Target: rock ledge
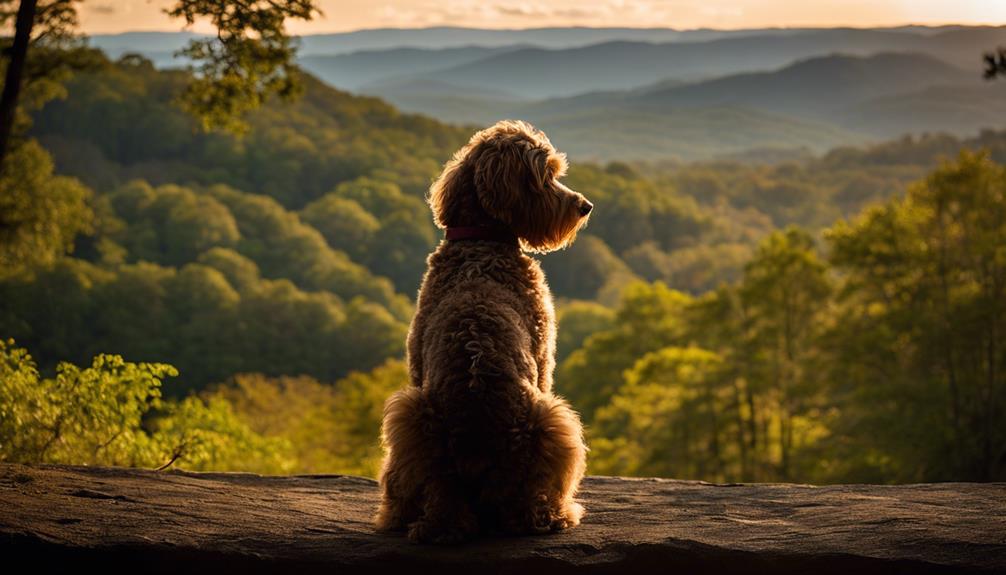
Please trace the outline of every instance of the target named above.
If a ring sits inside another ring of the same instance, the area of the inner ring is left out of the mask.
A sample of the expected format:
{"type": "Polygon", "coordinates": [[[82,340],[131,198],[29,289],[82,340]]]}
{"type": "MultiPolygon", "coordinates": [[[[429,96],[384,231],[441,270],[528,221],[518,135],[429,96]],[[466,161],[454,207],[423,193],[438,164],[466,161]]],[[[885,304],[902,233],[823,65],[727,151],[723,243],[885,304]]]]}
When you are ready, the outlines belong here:
{"type": "Polygon", "coordinates": [[[43,571],[95,567],[184,574],[233,572],[364,573],[435,568],[438,573],[549,572],[662,572],[863,574],[870,573],[1006,573],[1006,484],[947,483],[898,486],[853,485],[821,487],[783,484],[713,484],[675,480],[588,477],[580,494],[588,513],[581,527],[549,536],[489,539],[453,548],[418,546],[401,538],[374,534],[369,520],[376,508],[377,485],[368,478],[328,475],[278,477],[236,473],[155,472],[141,469],[0,464],[0,551],[6,562],[23,559],[43,571]]]}

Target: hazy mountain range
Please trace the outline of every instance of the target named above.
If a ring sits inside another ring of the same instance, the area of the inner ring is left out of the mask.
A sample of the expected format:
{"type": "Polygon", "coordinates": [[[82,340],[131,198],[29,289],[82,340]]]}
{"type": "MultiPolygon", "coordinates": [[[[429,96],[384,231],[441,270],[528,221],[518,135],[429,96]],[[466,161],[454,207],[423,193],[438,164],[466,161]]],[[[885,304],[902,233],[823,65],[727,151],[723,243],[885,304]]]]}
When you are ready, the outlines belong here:
{"type": "Polygon", "coordinates": [[[471,123],[484,124],[500,117],[523,117],[547,129],[571,154],[583,157],[655,159],[668,156],[692,158],[736,152],[753,147],[805,147],[816,151],[914,132],[947,131],[957,133],[974,133],[984,127],[1001,126],[1006,120],[1006,84],[989,84],[971,72],[922,54],[885,53],[867,57],[836,55],[805,59],[775,71],[738,74],[694,83],[664,82],[627,91],[592,93],[540,101],[490,100],[468,92],[451,100],[439,100],[431,88],[410,90],[408,98],[388,97],[394,103],[410,109],[422,108],[444,118],[450,110],[439,110],[432,104],[465,100],[452,111],[471,123]]]}
{"type": "MultiPolygon", "coordinates": [[[[390,28],[361,30],[349,32],[307,35],[301,38],[300,54],[305,55],[332,55],[368,50],[380,50],[399,47],[435,49],[470,46],[501,47],[520,45],[530,45],[548,48],[568,48],[618,40],[659,43],[668,42],[713,40],[718,38],[760,35],[785,35],[818,30],[813,28],[774,28],[735,30],[715,30],[711,29],[681,30],[666,28],[587,28],[581,27],[514,29],[487,29],[452,27],[431,27],[415,29],[390,28]]],[[[170,53],[183,47],[191,38],[203,36],[189,32],[125,32],[127,33],[91,35],[91,43],[115,58],[124,52],[140,50],[170,53]]],[[[882,30],[918,34],[930,34],[963,28],[959,26],[928,27],[906,26],[882,30]]]]}
{"type": "MultiPolygon", "coordinates": [[[[689,159],[736,153],[752,148],[824,149],[915,132],[938,131],[971,134],[983,127],[1001,127],[1006,121],[1006,83],[982,81],[982,53],[1006,42],[1006,28],[949,26],[872,29],[771,29],[738,31],[647,29],[586,29],[483,30],[459,28],[391,29],[303,37],[300,62],[303,68],[340,89],[381,97],[407,111],[424,113],[449,122],[485,124],[505,116],[527,119],[546,130],[554,141],[574,156],[607,159],[679,157],[689,159]]],[[[161,67],[176,64],[170,53],[192,38],[193,34],[137,33],[92,37],[92,43],[114,56],[130,51],[140,51],[161,67]]]]}

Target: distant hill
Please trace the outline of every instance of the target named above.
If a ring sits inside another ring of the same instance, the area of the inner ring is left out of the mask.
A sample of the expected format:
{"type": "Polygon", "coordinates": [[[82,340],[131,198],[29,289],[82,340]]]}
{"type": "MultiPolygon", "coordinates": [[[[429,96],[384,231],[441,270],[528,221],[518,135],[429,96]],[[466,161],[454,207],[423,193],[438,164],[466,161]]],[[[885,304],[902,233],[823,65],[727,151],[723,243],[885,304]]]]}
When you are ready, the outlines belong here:
{"type": "Polygon", "coordinates": [[[531,102],[467,95],[458,103],[464,88],[434,79],[425,79],[426,90],[420,90],[414,82],[368,86],[399,107],[453,121],[482,124],[504,117],[526,118],[550,133],[572,156],[600,159],[653,159],[665,155],[691,159],[743,153],[746,149],[764,147],[821,151],[829,147],[917,133],[942,131],[961,135],[972,134],[984,127],[1001,127],[1006,121],[1006,87],[983,81],[980,76],[924,54],[887,53],[864,57],[839,54],[806,59],[770,72],[745,73],[689,83],[669,79],[628,91],[603,91],[531,102]],[[445,91],[438,97],[434,91],[440,86],[445,91]]]}
{"type": "Polygon", "coordinates": [[[327,83],[345,90],[357,90],[364,85],[406,75],[423,74],[446,67],[461,65],[494,55],[522,48],[519,46],[510,46],[491,48],[472,46],[458,48],[433,49],[417,48],[397,48],[379,51],[369,51],[339,55],[304,55],[298,60],[301,66],[327,83]]]}
{"type": "Polygon", "coordinates": [[[801,120],[745,108],[727,107],[712,107],[659,113],[628,109],[590,109],[568,114],[560,114],[538,118],[530,116],[531,121],[547,132],[554,143],[569,155],[578,159],[603,160],[655,160],[673,158],[689,161],[740,153],[755,148],[808,149],[818,153],[834,147],[861,144],[870,140],[869,136],[824,123],[801,120]]]}
{"type": "MultiPolygon", "coordinates": [[[[359,94],[378,96],[405,111],[423,113],[454,124],[484,125],[505,117],[529,119],[566,144],[566,151],[578,158],[634,160],[668,155],[688,160],[742,154],[750,148],[825,150],[829,147],[922,132],[945,131],[965,136],[985,127],[1001,127],[1006,117],[1006,101],[998,85],[981,81],[981,54],[991,46],[1006,44],[1006,27],[908,27],[881,29],[806,29],[723,31],[592,29],[479,30],[462,28],[390,29],[303,37],[300,64],[328,84],[359,94]]],[[[193,37],[139,33],[95,38],[95,42],[120,51],[137,44],[163,66],[172,42],[193,37]]]]}
{"type": "MultiPolygon", "coordinates": [[[[467,46],[496,47],[531,45],[552,48],[566,48],[616,40],[628,40],[650,42],[696,41],[736,36],[794,33],[800,29],[698,30],[678,30],[667,28],[587,28],[583,27],[515,29],[488,29],[453,27],[431,27],[414,29],[400,28],[369,29],[349,32],[306,35],[301,38],[301,55],[335,55],[367,50],[384,50],[403,47],[426,49],[454,48],[467,46]]],[[[101,48],[114,58],[126,51],[154,51],[168,53],[178,50],[192,38],[200,35],[189,32],[128,32],[117,34],[101,34],[91,36],[92,45],[101,48]]]]}
{"type": "Polygon", "coordinates": [[[503,90],[532,98],[565,96],[600,90],[630,89],[652,83],[656,79],[698,80],[739,73],[775,69],[803,59],[837,53],[868,55],[880,52],[912,52],[930,55],[980,75],[982,52],[990,46],[1006,43],[1006,28],[974,28],[966,31],[952,30],[929,35],[883,30],[831,29],[780,35],[732,37],[709,41],[658,44],[620,41],[558,50],[527,48],[498,54],[424,75],[448,83],[503,90]]]}
{"type": "Polygon", "coordinates": [[[191,39],[207,37],[205,35],[181,31],[183,32],[130,32],[115,34],[101,34],[89,36],[88,40],[91,45],[104,51],[110,58],[115,59],[128,52],[136,52],[141,53],[150,58],[150,54],[160,53],[169,55],[185,46],[191,39]]]}
{"type": "MultiPolygon", "coordinates": [[[[970,72],[922,54],[879,54],[868,57],[836,55],[802,61],[774,72],[741,74],[704,82],[658,90],[638,90],[622,97],[616,105],[650,112],[679,111],[683,108],[707,108],[711,106],[737,106],[827,123],[873,137],[892,138],[908,133],[941,132],[964,135],[989,127],[1001,127],[1006,121],[1006,85],[984,81],[970,72]]],[[[550,102],[551,107],[561,106],[561,102],[550,102]]]]}
{"type": "Polygon", "coordinates": [[[511,94],[488,90],[483,90],[473,86],[460,86],[433,79],[411,78],[403,80],[395,80],[365,85],[360,89],[365,93],[380,93],[385,95],[383,99],[404,110],[420,110],[425,114],[455,123],[470,124],[479,124],[492,121],[507,114],[506,110],[517,110],[528,101],[511,94]]]}
{"type": "Polygon", "coordinates": [[[425,85],[418,82],[408,84],[407,90],[398,92],[401,96],[387,99],[392,103],[440,117],[449,117],[473,127],[487,125],[504,118],[520,118],[530,121],[547,132],[554,143],[576,160],[655,160],[671,158],[693,160],[743,153],[753,148],[800,149],[822,152],[836,146],[855,145],[868,141],[870,136],[825,123],[740,107],[723,106],[673,111],[655,111],[611,104],[624,100],[625,94],[602,93],[530,104],[516,100],[492,99],[454,87],[430,80],[425,85]]]}
{"type": "Polygon", "coordinates": [[[882,136],[896,134],[929,132],[943,132],[953,134],[973,134],[985,128],[1002,128],[1006,123],[1006,82],[973,86],[948,85],[932,86],[918,91],[876,98],[853,106],[837,114],[836,121],[857,131],[882,136]]]}
{"type": "Polygon", "coordinates": [[[642,91],[639,95],[624,99],[624,105],[644,107],[652,110],[730,105],[797,115],[820,117],[873,98],[916,91],[933,85],[979,86],[983,83],[980,76],[945,63],[930,56],[919,54],[886,53],[866,57],[843,55],[833,55],[803,60],[776,71],[738,74],[698,83],[642,91]]]}
{"type": "MultiPolygon", "coordinates": [[[[903,51],[929,54],[962,68],[980,70],[982,51],[1006,42],[1006,28],[978,27],[906,27],[882,29],[761,29],[726,31],[711,30],[554,28],[519,30],[484,30],[463,28],[383,29],[336,34],[307,35],[301,38],[300,56],[306,68],[336,87],[353,91],[370,82],[404,81],[411,76],[431,77],[452,84],[500,90],[529,98],[564,96],[599,90],[624,90],[646,85],[661,77],[682,80],[706,79],[730,74],[774,69],[796,61],[837,52],[864,55],[880,52],[903,51]]],[[[136,32],[123,34],[91,36],[91,44],[106,51],[114,59],[126,52],[140,52],[162,67],[172,66],[172,54],[197,35],[191,33],[136,32]]]]}
{"type": "Polygon", "coordinates": [[[714,30],[709,29],[679,30],[668,28],[613,28],[557,27],[521,29],[485,29],[454,27],[434,27],[417,29],[399,29],[393,28],[364,30],[345,33],[310,35],[303,38],[303,54],[338,54],[366,50],[380,50],[392,47],[408,47],[434,49],[469,46],[496,47],[519,45],[530,45],[553,49],[574,47],[619,40],[646,42],[669,42],[709,40],[727,37],[770,34],[783,35],[793,33],[791,29],[714,30]]]}

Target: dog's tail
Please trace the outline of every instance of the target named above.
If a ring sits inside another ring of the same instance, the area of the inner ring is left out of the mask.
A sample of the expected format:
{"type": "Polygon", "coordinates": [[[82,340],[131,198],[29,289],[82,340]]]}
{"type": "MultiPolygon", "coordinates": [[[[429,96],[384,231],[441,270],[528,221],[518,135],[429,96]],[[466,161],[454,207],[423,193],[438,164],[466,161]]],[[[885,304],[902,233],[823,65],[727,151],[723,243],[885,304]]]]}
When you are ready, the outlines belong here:
{"type": "Polygon", "coordinates": [[[381,466],[379,481],[382,488],[382,498],[375,519],[377,528],[382,531],[403,530],[421,514],[419,504],[422,487],[426,481],[429,471],[429,444],[423,428],[424,403],[420,388],[408,387],[395,392],[385,403],[381,439],[386,453],[381,466]]]}
{"type": "Polygon", "coordinates": [[[567,528],[578,524],[584,512],[583,506],[573,500],[585,471],[587,448],[584,441],[582,427],[579,416],[563,398],[546,392],[533,399],[528,418],[529,431],[533,448],[530,479],[535,499],[530,517],[530,529],[539,532],[567,528]]]}
{"type": "Polygon", "coordinates": [[[555,494],[563,498],[572,497],[585,471],[587,448],[584,441],[582,426],[578,413],[573,409],[566,400],[551,393],[541,395],[533,400],[528,419],[528,423],[537,451],[536,464],[541,466],[544,473],[552,478],[551,486],[555,494]]]}

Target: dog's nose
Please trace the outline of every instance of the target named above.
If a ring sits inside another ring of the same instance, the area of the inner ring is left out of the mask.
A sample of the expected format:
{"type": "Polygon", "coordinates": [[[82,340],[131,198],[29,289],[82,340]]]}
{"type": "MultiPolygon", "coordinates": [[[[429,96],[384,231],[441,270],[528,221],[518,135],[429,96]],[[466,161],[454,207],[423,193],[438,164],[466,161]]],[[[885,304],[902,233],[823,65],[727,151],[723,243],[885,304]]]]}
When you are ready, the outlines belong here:
{"type": "Polygon", "coordinates": [[[590,202],[585,200],[580,207],[580,212],[581,216],[587,216],[592,210],[593,206],[590,202]]]}

